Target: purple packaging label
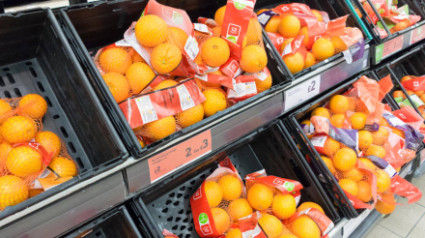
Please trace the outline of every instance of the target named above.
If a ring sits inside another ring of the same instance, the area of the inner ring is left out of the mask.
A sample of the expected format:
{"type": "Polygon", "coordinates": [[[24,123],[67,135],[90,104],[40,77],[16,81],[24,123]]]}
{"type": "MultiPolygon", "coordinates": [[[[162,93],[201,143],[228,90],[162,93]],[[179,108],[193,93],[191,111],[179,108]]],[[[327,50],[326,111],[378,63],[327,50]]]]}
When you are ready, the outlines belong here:
{"type": "Polygon", "coordinates": [[[367,156],[367,158],[373,162],[377,167],[381,169],[385,169],[388,165],[389,167],[389,163],[385,160],[376,156],[367,156]]]}
{"type": "Polygon", "coordinates": [[[358,131],[353,129],[343,129],[335,127],[334,126],[330,124],[330,127],[329,136],[349,147],[355,151],[356,151],[357,154],[358,148],[358,131]]]}
{"type": "Polygon", "coordinates": [[[377,131],[379,130],[379,126],[381,126],[377,123],[373,123],[375,124],[369,124],[365,125],[364,131],[365,130],[367,130],[372,132],[377,131]]]}
{"type": "Polygon", "coordinates": [[[272,11],[273,10],[267,10],[269,11],[264,11],[257,16],[258,20],[258,21],[263,28],[265,27],[270,20],[272,16],[279,15],[279,14],[272,11]]]}
{"type": "Polygon", "coordinates": [[[405,136],[405,146],[406,148],[414,151],[418,151],[422,144],[424,137],[420,132],[414,129],[414,128],[400,120],[399,118],[387,112],[386,111],[383,115],[389,124],[391,126],[403,131],[405,136]]]}
{"type": "Polygon", "coordinates": [[[306,135],[310,135],[314,134],[314,130],[315,130],[314,126],[311,122],[310,125],[305,124],[301,124],[301,127],[304,132],[306,135]]]}
{"type": "Polygon", "coordinates": [[[365,41],[362,39],[359,40],[359,41],[350,47],[349,48],[349,49],[343,52],[344,56],[344,57],[349,64],[363,58],[365,50],[365,41]]]}

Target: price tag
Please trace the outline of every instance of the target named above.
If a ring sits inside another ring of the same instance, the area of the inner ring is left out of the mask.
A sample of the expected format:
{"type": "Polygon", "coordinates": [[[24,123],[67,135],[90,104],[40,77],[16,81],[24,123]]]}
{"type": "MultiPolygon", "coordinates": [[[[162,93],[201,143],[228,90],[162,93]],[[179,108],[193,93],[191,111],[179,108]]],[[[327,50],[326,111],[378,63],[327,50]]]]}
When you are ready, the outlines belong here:
{"type": "Polygon", "coordinates": [[[425,38],[425,25],[423,25],[415,29],[411,32],[410,44],[413,44],[425,38]]]}
{"type": "Polygon", "coordinates": [[[376,58],[376,62],[380,62],[381,60],[394,53],[395,53],[403,48],[404,39],[404,35],[401,35],[391,40],[381,44],[376,47],[376,55],[375,53],[376,58]]]}
{"type": "Polygon", "coordinates": [[[285,104],[285,111],[287,111],[292,108],[317,95],[320,91],[321,75],[318,75],[286,91],[285,92],[285,98],[284,96],[285,104]]]}
{"type": "Polygon", "coordinates": [[[150,175],[151,183],[153,183],[159,179],[171,173],[177,169],[182,166],[190,163],[196,160],[206,154],[210,152],[212,147],[211,143],[212,139],[211,136],[211,132],[212,131],[208,130],[187,140],[149,159],[148,160],[150,175]]]}

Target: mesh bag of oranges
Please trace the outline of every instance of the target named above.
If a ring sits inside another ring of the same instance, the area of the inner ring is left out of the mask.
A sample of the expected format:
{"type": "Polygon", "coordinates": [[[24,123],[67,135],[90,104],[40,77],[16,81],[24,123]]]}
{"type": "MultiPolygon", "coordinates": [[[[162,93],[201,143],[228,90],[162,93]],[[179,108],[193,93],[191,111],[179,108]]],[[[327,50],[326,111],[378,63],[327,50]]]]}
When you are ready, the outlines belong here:
{"type": "MultiPolygon", "coordinates": [[[[406,163],[413,159],[423,139],[419,132],[393,115],[389,107],[380,102],[392,88],[392,83],[389,77],[382,79],[379,83],[363,76],[353,84],[352,88],[342,95],[335,95],[324,106],[315,109],[310,120],[302,122],[304,126],[303,130],[308,130],[311,135],[310,139],[316,150],[322,155],[321,159],[335,177],[355,208],[372,208],[377,198],[386,192],[395,192],[397,185],[409,189],[414,187],[397,175],[397,171],[406,163]],[[399,180],[404,182],[394,182],[399,180]]],[[[411,196],[405,193],[401,196],[411,196]]]]}
{"type": "MultiPolygon", "coordinates": [[[[425,93],[424,95],[425,87],[425,76],[405,75],[407,76],[402,77],[400,81],[402,85],[407,91],[407,93],[412,101],[414,106],[419,109],[422,116],[425,116],[425,93]]],[[[401,107],[408,106],[412,106],[410,102],[401,90],[396,90],[398,91],[394,91],[393,95],[395,99],[401,107]]]]}
{"type": "Polygon", "coordinates": [[[262,36],[262,29],[253,11],[255,1],[228,0],[226,5],[219,8],[215,14],[214,19],[210,19],[202,17],[198,18],[198,22],[195,28],[196,35],[200,46],[200,56],[196,61],[198,64],[206,66],[206,71],[202,74],[195,75],[204,88],[223,86],[226,91],[226,95],[231,103],[235,103],[239,101],[244,100],[268,89],[272,86],[272,78],[267,66],[268,59],[264,46],[262,36]],[[216,75],[220,75],[221,81],[226,83],[217,84],[217,81],[211,81],[216,75]]]}
{"type": "Polygon", "coordinates": [[[190,202],[196,230],[201,237],[218,237],[228,232],[232,224],[242,218],[252,214],[253,210],[245,198],[245,188],[241,178],[228,157],[219,163],[219,167],[209,176],[206,179],[190,199],[190,202]]]}
{"type": "Polygon", "coordinates": [[[340,52],[345,51],[353,45],[359,42],[360,48],[363,44],[363,35],[359,28],[346,27],[346,21],[348,16],[341,17],[330,21],[328,14],[314,9],[310,9],[307,5],[299,3],[292,3],[290,4],[282,4],[272,9],[264,9],[257,12],[261,24],[264,28],[272,42],[281,55],[283,60],[291,73],[294,74],[312,66],[318,62],[322,61],[340,52]]]}
{"type": "Polygon", "coordinates": [[[317,204],[313,202],[305,202],[297,207],[301,197],[302,184],[297,181],[287,179],[269,175],[263,170],[250,174],[245,177],[245,181],[247,192],[247,199],[252,208],[260,214],[258,220],[260,227],[268,237],[278,237],[286,235],[294,235],[297,237],[320,237],[327,234],[331,230],[334,225],[332,221],[326,216],[322,208],[317,204]]]}
{"type": "Polygon", "coordinates": [[[59,137],[55,133],[48,131],[42,131],[42,120],[47,111],[47,103],[44,98],[37,94],[28,94],[21,98],[3,99],[0,100],[0,210],[4,209],[8,206],[13,206],[39,193],[68,180],[77,175],[77,167],[66,151],[66,148],[59,137]]]}
{"type": "MultiPolygon", "coordinates": [[[[391,33],[394,33],[405,29],[411,26],[420,21],[421,17],[418,15],[414,15],[410,14],[410,10],[408,5],[406,4],[400,7],[394,3],[398,1],[374,0],[370,1],[381,17],[382,17],[391,33]]],[[[382,39],[388,36],[382,23],[380,22],[378,17],[370,4],[364,0],[362,4],[365,11],[369,16],[367,19],[371,21],[375,26],[375,32],[379,34],[382,39]]]]}

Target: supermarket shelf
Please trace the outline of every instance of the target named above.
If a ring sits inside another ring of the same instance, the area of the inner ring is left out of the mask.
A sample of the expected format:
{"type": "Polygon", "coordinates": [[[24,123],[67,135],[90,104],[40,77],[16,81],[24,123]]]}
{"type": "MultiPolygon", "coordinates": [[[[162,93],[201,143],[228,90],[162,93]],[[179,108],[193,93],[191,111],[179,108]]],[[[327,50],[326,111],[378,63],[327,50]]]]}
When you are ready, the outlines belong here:
{"type": "Polygon", "coordinates": [[[370,54],[369,45],[365,45],[364,55],[357,60],[350,63],[343,57],[324,65],[324,66],[313,71],[293,81],[284,91],[284,111],[285,113],[299,106],[316,96],[322,94],[337,85],[369,68],[370,64],[369,59],[370,54]],[[302,97],[294,97],[296,94],[302,97]]]}

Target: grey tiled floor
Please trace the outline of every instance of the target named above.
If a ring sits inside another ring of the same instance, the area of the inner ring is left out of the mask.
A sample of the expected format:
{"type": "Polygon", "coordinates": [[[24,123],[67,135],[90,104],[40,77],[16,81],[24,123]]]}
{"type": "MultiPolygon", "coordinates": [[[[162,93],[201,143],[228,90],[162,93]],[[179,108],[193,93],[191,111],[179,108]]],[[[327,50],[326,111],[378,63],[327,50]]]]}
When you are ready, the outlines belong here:
{"type": "MultiPolygon", "coordinates": [[[[421,238],[425,237],[425,197],[423,196],[421,200],[415,204],[405,205],[398,206],[393,213],[388,217],[380,221],[369,233],[366,237],[367,238],[421,238]]],[[[413,184],[425,193],[425,175],[420,178],[413,179],[413,184]]]]}

